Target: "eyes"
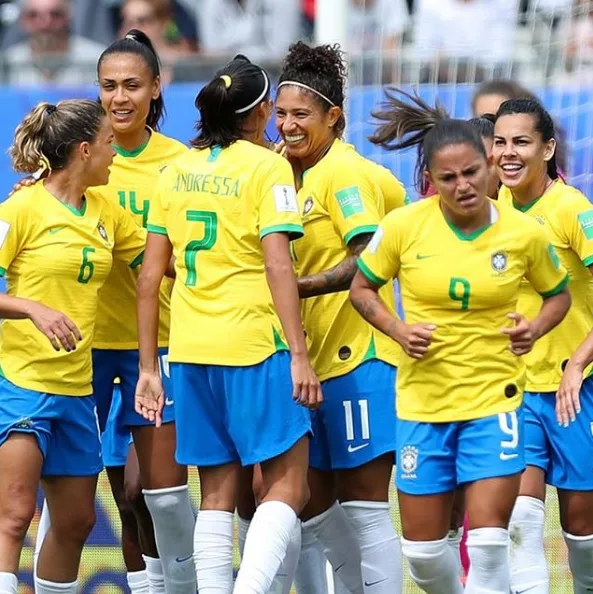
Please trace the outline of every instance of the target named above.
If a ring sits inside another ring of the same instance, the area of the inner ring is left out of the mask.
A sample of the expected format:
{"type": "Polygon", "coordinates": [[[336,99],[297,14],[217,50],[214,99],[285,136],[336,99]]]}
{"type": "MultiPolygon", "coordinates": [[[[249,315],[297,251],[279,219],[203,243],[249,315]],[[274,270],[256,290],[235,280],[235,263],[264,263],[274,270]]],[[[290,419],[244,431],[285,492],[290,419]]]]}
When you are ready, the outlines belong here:
{"type": "MultiPolygon", "coordinates": [[[[475,176],[479,171],[481,167],[474,166],[469,168],[462,171],[462,176],[466,178],[471,178],[475,176]]],[[[451,173],[449,174],[445,174],[439,177],[440,180],[445,183],[449,183],[454,181],[458,178],[455,174],[451,173]]]]}
{"type": "MultiPolygon", "coordinates": [[[[523,138],[518,138],[520,139],[516,139],[511,143],[517,146],[526,146],[530,144],[530,140],[523,138]]],[[[496,138],[494,141],[494,146],[498,147],[502,147],[506,145],[507,143],[505,139],[501,138],[496,138]]]]}

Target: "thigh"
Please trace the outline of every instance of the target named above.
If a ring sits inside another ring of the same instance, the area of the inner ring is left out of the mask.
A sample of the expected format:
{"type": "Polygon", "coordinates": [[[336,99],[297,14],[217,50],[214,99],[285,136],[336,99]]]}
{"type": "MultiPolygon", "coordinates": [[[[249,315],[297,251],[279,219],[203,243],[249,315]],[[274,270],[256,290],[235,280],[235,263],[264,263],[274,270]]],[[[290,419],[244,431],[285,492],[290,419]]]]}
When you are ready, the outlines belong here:
{"type": "Polygon", "coordinates": [[[389,490],[393,468],[393,453],[388,453],[378,457],[358,467],[339,470],[335,471],[338,489],[338,497],[341,502],[352,501],[366,501],[389,502],[389,490]]]}
{"type": "Polygon", "coordinates": [[[399,492],[411,495],[433,495],[453,492],[456,488],[458,483],[456,473],[457,439],[458,423],[428,423],[398,419],[396,432],[397,436],[397,453],[396,484],[399,492]]]}
{"type": "Polygon", "coordinates": [[[121,393],[119,384],[115,384],[113,390],[113,399],[106,426],[101,438],[102,446],[103,462],[106,468],[125,467],[131,441],[131,434],[128,428],[124,425],[122,417],[122,408],[121,393]]]}
{"type": "Polygon", "coordinates": [[[90,396],[85,397],[55,396],[54,401],[56,416],[52,424],[52,434],[46,455],[42,471],[42,476],[85,477],[98,475],[103,468],[99,427],[94,398],[90,396]]]}
{"type": "Polygon", "coordinates": [[[94,524],[95,510],[95,500],[97,481],[97,475],[92,476],[51,476],[43,478],[43,488],[49,511],[52,527],[56,531],[68,531],[73,527],[86,526],[94,524]]]}
{"type": "Polygon", "coordinates": [[[292,382],[290,364],[290,354],[284,350],[269,357],[260,364],[247,367],[222,367],[217,370],[217,386],[226,399],[227,425],[229,434],[243,465],[251,465],[270,460],[287,452],[304,436],[311,433],[311,420],[309,411],[295,402],[292,397],[292,382]]]}
{"type": "Polygon", "coordinates": [[[593,376],[583,382],[580,393],[581,412],[576,416],[576,420],[567,427],[560,426],[556,420],[555,409],[555,394],[542,394],[542,421],[545,427],[551,450],[551,459],[550,470],[547,477],[548,483],[560,489],[568,491],[593,491],[593,376]]]}
{"type": "MultiPolygon", "coordinates": [[[[180,464],[198,466],[216,466],[239,461],[239,456],[227,428],[227,413],[223,384],[215,382],[215,370],[208,366],[180,363],[172,363],[170,367],[173,386],[176,395],[175,410],[176,418],[174,423],[177,437],[176,459],[180,464]]],[[[243,384],[242,389],[242,398],[249,399],[249,384],[243,384]]],[[[247,426],[251,426],[250,413],[240,421],[247,426]]]]}
{"type": "Polygon", "coordinates": [[[117,369],[118,365],[117,356],[120,352],[101,349],[93,349],[92,354],[93,376],[92,384],[93,394],[97,409],[97,413],[101,432],[105,431],[113,399],[113,392],[114,382],[117,376],[117,369]]]}
{"type": "Polygon", "coordinates": [[[395,393],[396,368],[379,360],[372,360],[364,363],[348,374],[325,381],[323,387],[325,400],[319,412],[321,416],[329,447],[332,469],[346,469],[360,467],[388,453],[392,455],[396,448],[396,426],[395,393]]]}
{"type": "Polygon", "coordinates": [[[448,534],[454,495],[454,491],[430,495],[412,495],[398,490],[399,509],[402,526],[402,535],[405,539],[415,541],[431,541],[443,539],[448,534]]]}
{"type": "Polygon", "coordinates": [[[466,508],[470,530],[485,527],[493,527],[508,528],[510,518],[519,490],[521,474],[514,474],[509,476],[503,476],[476,481],[466,486],[465,493],[466,508]]]}
{"type": "Polygon", "coordinates": [[[216,510],[221,511],[234,512],[237,504],[237,496],[239,488],[241,465],[237,462],[213,466],[203,466],[198,468],[200,480],[200,489],[201,495],[200,510],[216,510]]]}
{"type": "Polygon", "coordinates": [[[459,429],[457,451],[457,475],[459,484],[464,484],[485,479],[521,474],[525,468],[524,456],[523,413],[522,408],[518,410],[460,423],[459,429]]]}

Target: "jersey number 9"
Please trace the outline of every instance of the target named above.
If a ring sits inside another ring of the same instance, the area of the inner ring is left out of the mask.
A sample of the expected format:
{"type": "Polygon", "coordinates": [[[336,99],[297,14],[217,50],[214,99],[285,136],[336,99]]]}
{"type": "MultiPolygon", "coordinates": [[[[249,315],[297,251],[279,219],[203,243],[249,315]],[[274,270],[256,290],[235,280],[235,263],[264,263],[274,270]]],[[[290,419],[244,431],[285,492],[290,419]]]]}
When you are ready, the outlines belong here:
{"type": "Polygon", "coordinates": [[[454,277],[450,279],[449,292],[449,296],[452,300],[461,303],[461,310],[465,310],[469,309],[471,289],[469,281],[462,277],[454,277]]]}
{"type": "Polygon", "coordinates": [[[202,239],[190,241],[186,246],[185,251],[185,266],[187,270],[186,286],[193,287],[197,285],[197,256],[199,251],[209,250],[215,245],[217,238],[217,230],[218,220],[216,212],[196,210],[187,210],[185,219],[189,222],[199,222],[204,224],[204,234],[202,239]]]}

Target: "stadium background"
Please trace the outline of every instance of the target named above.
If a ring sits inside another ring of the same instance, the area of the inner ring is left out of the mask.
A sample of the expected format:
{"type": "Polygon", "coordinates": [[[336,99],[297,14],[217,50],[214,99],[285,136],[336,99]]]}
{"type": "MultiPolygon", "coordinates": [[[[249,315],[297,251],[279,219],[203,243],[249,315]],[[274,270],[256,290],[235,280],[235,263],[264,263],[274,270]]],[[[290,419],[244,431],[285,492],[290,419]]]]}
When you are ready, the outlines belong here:
{"type": "MultiPolygon", "coordinates": [[[[465,76],[459,81],[457,61],[446,77],[436,65],[425,84],[419,84],[421,68],[413,49],[404,45],[395,65],[391,64],[394,56],[383,52],[350,53],[350,72],[347,109],[348,117],[347,137],[364,155],[388,166],[404,183],[411,197],[416,198],[413,182],[415,152],[396,155],[380,152],[366,140],[372,126],[371,112],[383,99],[383,73],[387,70],[398,72],[390,79],[409,85],[431,102],[438,97],[453,116],[469,117],[471,96],[479,79],[476,66],[479,56],[463,62],[465,76]]],[[[481,78],[513,75],[539,95],[565,131],[569,154],[568,179],[589,197],[593,196],[593,75],[569,83],[555,84],[553,62],[561,54],[553,42],[552,27],[535,9],[525,13],[521,36],[529,37],[530,53],[520,50],[505,67],[494,69],[481,78]]],[[[84,594],[115,594],[128,591],[120,548],[120,525],[105,473],[100,476],[97,500],[97,522],[84,552],[80,576],[80,591],[84,594]]],[[[0,201],[4,199],[18,178],[11,169],[6,150],[11,144],[14,129],[25,113],[41,100],[55,102],[61,98],[80,97],[97,98],[97,87],[60,88],[20,88],[0,86],[1,125],[0,130],[0,201]]],[[[201,83],[173,83],[164,91],[168,114],[163,129],[164,133],[185,142],[192,138],[195,121],[194,99],[201,83]]],[[[552,574],[551,591],[555,594],[567,594],[572,591],[569,580],[565,545],[562,540],[555,493],[549,491],[547,505],[546,546],[552,574]]],[[[340,41],[347,48],[349,39],[346,33],[347,0],[317,0],[316,38],[322,41],[340,41]]],[[[37,514],[30,529],[23,554],[20,592],[32,593],[32,555],[38,520],[37,514]]],[[[199,494],[196,472],[192,470],[190,480],[192,496],[197,510],[199,494]]],[[[405,594],[418,591],[406,577],[405,594]]],[[[593,6],[593,2],[575,0],[585,11],[593,6]]],[[[397,523],[397,505],[392,491],[393,517],[397,523]]],[[[522,5],[537,6],[539,0],[522,1],[522,5]]],[[[222,61],[209,61],[206,71],[222,61]]],[[[272,139],[277,137],[271,124],[269,130],[272,139]]]]}

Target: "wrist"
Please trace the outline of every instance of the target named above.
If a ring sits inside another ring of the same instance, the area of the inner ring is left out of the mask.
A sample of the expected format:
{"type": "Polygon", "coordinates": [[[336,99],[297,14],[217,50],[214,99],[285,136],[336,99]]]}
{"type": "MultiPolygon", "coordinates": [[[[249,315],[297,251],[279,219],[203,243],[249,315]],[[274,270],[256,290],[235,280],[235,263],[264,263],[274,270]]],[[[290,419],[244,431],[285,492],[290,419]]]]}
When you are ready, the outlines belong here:
{"type": "Polygon", "coordinates": [[[390,325],[388,335],[395,341],[400,343],[402,338],[402,331],[405,325],[405,323],[398,319],[397,319],[390,325]]]}

